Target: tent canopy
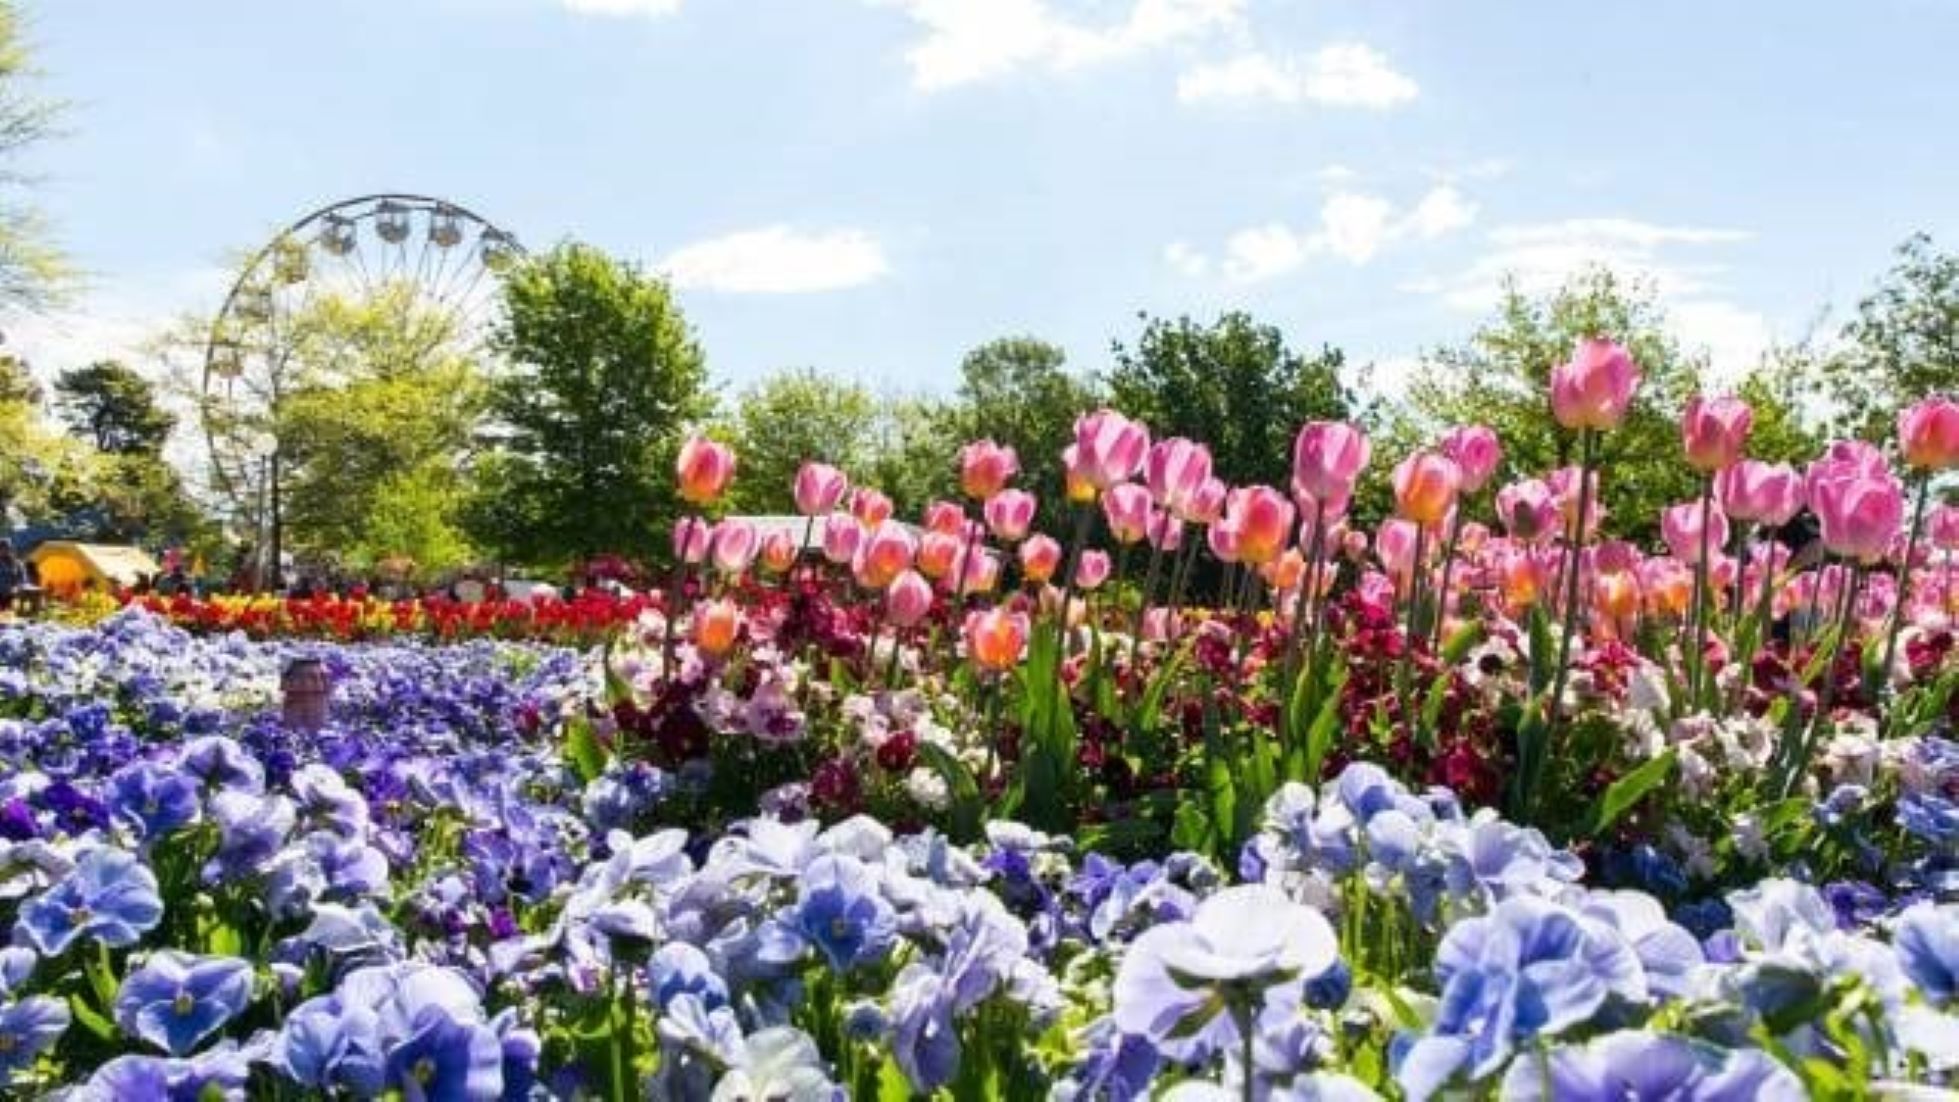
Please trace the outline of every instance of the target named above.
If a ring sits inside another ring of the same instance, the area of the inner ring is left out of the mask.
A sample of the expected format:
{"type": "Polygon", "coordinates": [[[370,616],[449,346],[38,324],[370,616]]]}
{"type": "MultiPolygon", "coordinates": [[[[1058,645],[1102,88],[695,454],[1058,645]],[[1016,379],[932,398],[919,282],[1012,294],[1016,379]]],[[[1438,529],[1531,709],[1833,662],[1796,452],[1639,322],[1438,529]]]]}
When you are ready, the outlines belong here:
{"type": "Polygon", "coordinates": [[[91,581],[101,586],[134,586],[145,576],[153,578],[160,572],[157,562],[141,549],[132,546],[93,544],[65,541],[48,541],[35,546],[25,557],[35,565],[42,587],[55,591],[79,589],[91,581]]]}

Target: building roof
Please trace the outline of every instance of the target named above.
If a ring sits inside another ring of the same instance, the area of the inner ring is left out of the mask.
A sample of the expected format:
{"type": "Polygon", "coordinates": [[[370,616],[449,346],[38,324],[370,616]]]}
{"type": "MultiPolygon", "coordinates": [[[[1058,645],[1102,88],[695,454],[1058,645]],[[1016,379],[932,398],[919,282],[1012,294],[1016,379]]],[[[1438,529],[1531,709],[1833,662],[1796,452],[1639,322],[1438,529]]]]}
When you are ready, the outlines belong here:
{"type": "Polygon", "coordinates": [[[155,577],[160,571],[159,564],[148,554],[135,546],[95,544],[70,541],[51,540],[39,543],[27,553],[27,559],[41,569],[44,581],[52,582],[45,564],[51,559],[73,560],[83,567],[86,574],[123,586],[133,586],[145,577],[155,577]]]}

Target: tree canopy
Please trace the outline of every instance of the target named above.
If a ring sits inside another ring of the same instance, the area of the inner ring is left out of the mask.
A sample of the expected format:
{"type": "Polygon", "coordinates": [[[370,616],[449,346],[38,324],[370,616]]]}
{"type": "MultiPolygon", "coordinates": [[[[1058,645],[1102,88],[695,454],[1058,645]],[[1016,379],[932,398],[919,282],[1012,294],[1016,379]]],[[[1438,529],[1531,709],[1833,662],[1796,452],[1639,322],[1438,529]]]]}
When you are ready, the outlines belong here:
{"type": "Polygon", "coordinates": [[[176,424],[176,417],[158,403],[155,387],[140,374],[120,362],[108,360],[61,372],[55,383],[55,405],[71,432],[88,441],[100,452],[124,455],[159,455],[176,424]]]}
{"type": "Polygon", "coordinates": [[[46,221],[27,193],[35,178],[23,165],[24,158],[51,136],[62,105],[39,95],[32,87],[36,75],[17,3],[0,0],[0,305],[45,306],[63,297],[72,279],[67,261],[54,243],[46,221]]]}
{"type": "Polygon", "coordinates": [[[875,468],[879,421],[884,412],[877,398],[863,385],[827,377],[811,369],[782,371],[764,378],[740,393],[723,433],[732,440],[739,458],[739,475],[732,490],[733,506],[749,513],[784,513],[794,511],[793,484],[796,472],[805,461],[817,460],[838,466],[855,478],[869,478],[875,468]]]}
{"type": "Polygon", "coordinates": [[[525,260],[505,276],[502,316],[492,345],[506,363],[491,385],[489,406],[496,449],[476,465],[468,529],[483,545],[510,561],[549,566],[601,552],[664,556],[666,531],[680,511],[671,468],[685,430],[712,411],[703,353],[664,281],[587,245],[570,243],[525,260]]]}
{"type": "Polygon", "coordinates": [[[1923,396],[1959,392],[1959,255],[1939,251],[1930,235],[1919,233],[1907,239],[1897,250],[1895,263],[1858,307],[1856,316],[1844,327],[1842,347],[1825,361],[1820,390],[1830,406],[1832,433],[1886,443],[1894,437],[1897,412],[1923,396]]]}

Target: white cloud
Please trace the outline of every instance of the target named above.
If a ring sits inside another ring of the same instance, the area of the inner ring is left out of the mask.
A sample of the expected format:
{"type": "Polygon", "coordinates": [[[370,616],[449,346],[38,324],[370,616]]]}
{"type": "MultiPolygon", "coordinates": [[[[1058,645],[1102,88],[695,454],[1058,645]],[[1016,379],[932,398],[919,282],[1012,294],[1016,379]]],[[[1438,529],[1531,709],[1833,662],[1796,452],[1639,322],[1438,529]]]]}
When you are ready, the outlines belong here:
{"type": "MultiPolygon", "coordinates": [[[[1315,256],[1331,255],[1358,267],[1371,261],[1386,247],[1408,239],[1433,240],[1471,225],[1477,213],[1476,205],[1449,184],[1435,185],[1407,213],[1400,213],[1393,202],[1381,196],[1351,191],[1334,192],[1322,204],[1317,225],[1309,228],[1272,223],[1240,230],[1226,238],[1223,260],[1215,267],[1226,279],[1238,283],[1257,283],[1290,273],[1315,256]]],[[[1181,241],[1166,249],[1166,259],[1181,273],[1192,278],[1208,275],[1213,269],[1210,259],[1181,241]]]]}
{"type": "Polygon", "coordinates": [[[672,15],[680,9],[683,0],[560,0],[564,7],[575,13],[608,16],[650,16],[655,17],[672,15]]]}
{"type": "Polygon", "coordinates": [[[1548,294],[1588,267],[1602,266],[1652,287],[1667,315],[1669,328],[1688,350],[1706,353],[1715,379],[1732,381],[1754,366],[1774,338],[1766,316],[1724,298],[1720,277],[1725,267],[1706,250],[1745,241],[1751,234],[1737,229],[1657,224],[1620,216],[1501,226],[1489,231],[1491,249],[1452,277],[1426,277],[1403,285],[1406,290],[1437,295],[1450,307],[1468,311],[1489,311],[1499,300],[1505,278],[1511,279],[1526,296],[1548,294]]]}
{"type": "Polygon", "coordinates": [[[1284,104],[1311,103],[1382,110],[1414,100],[1420,93],[1416,82],[1393,68],[1384,54],[1360,42],[1327,45],[1309,55],[1282,58],[1256,50],[1225,61],[1197,66],[1181,74],[1178,84],[1178,99],[1190,103],[1239,103],[1264,101],[1284,104]]]}
{"type": "Polygon", "coordinates": [[[1064,13],[1051,0],[871,0],[903,11],[924,33],[905,53],[916,88],[933,91],[998,77],[1023,68],[1063,71],[1098,64],[1199,38],[1240,24],[1244,0],[1133,0],[1122,17],[1112,22],[1089,23],[1064,13]]]}
{"type": "Polygon", "coordinates": [[[680,247],[656,264],[678,288],[738,293],[804,293],[843,289],[872,282],[890,271],[880,242],[864,231],[848,228],[806,233],[779,224],[730,234],[680,247]]]}

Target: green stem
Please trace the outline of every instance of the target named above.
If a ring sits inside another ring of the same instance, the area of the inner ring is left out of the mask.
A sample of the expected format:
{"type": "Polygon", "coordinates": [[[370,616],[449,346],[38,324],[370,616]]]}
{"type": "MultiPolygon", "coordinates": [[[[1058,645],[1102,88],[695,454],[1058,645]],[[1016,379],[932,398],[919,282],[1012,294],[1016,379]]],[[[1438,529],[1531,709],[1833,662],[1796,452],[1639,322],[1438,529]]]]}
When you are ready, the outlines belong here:
{"type": "MultiPolygon", "coordinates": [[[[1586,430],[1582,436],[1578,503],[1567,556],[1568,564],[1564,581],[1566,590],[1562,630],[1551,696],[1547,702],[1546,745],[1555,737],[1563,712],[1563,695],[1568,679],[1572,643],[1577,628],[1579,583],[1584,537],[1588,521],[1591,473],[1595,449],[1596,433],[1586,430]]],[[[1543,764],[1543,753],[1541,748],[1525,766],[1524,785],[1521,802],[1526,812],[1533,806],[1543,764]]]]}
{"type": "Polygon", "coordinates": [[[1875,698],[1880,699],[1887,693],[1904,611],[1911,584],[1912,562],[1921,532],[1930,492],[1930,478],[1921,475],[1903,560],[1898,571],[1892,612],[1887,629],[1887,638],[1881,670],[1881,682],[1876,688],[1875,698]]]}
{"type": "Polygon", "coordinates": [[[1698,707],[1703,696],[1706,660],[1707,602],[1710,579],[1709,552],[1711,539],[1710,522],[1712,511],[1712,477],[1703,478],[1700,506],[1699,554],[1697,558],[1690,616],[1692,627],[1690,637],[1692,649],[1687,662],[1687,705],[1689,709],[1698,707]]]}
{"type": "Polygon", "coordinates": [[[1439,653],[1444,642],[1445,613],[1447,608],[1453,563],[1464,523],[1465,501],[1458,500],[1445,546],[1438,591],[1438,608],[1434,633],[1434,649],[1439,653]]]}

